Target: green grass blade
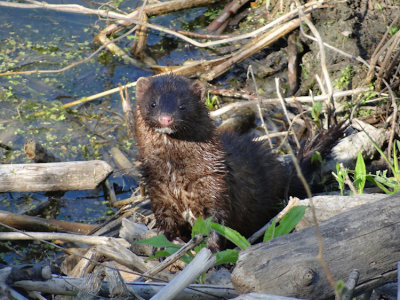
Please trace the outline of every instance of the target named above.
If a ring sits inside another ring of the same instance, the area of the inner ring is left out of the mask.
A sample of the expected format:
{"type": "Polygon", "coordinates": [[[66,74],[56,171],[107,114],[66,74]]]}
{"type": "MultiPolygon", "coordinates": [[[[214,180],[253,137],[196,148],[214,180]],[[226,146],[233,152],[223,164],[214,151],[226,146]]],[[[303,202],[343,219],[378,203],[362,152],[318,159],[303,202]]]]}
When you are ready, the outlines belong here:
{"type": "Polygon", "coordinates": [[[251,246],[249,242],[238,232],[237,231],[230,228],[214,222],[211,223],[211,228],[232,242],[237,246],[242,249],[245,249],[251,246]]]}

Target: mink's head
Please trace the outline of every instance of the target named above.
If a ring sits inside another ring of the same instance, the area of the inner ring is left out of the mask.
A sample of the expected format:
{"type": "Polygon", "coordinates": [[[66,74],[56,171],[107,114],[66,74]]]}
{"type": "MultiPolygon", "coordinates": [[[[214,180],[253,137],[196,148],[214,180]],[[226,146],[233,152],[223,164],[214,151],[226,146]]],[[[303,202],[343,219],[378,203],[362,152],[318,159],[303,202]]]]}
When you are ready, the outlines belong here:
{"type": "Polygon", "coordinates": [[[136,99],[141,115],[147,126],[160,133],[165,134],[177,139],[197,141],[202,141],[210,138],[214,128],[213,121],[209,118],[207,109],[202,101],[205,93],[205,88],[202,83],[195,81],[191,81],[183,77],[171,74],[155,77],[142,77],[137,80],[136,87],[136,99]]]}

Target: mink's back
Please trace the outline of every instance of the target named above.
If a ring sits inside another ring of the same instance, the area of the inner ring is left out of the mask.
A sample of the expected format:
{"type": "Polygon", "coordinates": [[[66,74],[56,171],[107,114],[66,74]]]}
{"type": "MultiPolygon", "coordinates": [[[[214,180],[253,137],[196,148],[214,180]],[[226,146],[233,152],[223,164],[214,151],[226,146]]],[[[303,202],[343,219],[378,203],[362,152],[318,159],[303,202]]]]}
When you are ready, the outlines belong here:
{"type": "Polygon", "coordinates": [[[275,216],[281,207],[282,202],[286,186],[285,181],[285,169],[277,159],[276,155],[270,151],[265,143],[253,141],[249,135],[240,135],[229,132],[221,133],[220,138],[225,151],[227,170],[227,175],[228,200],[230,203],[232,211],[226,225],[235,229],[245,236],[248,237],[268,222],[271,218],[275,216]]]}

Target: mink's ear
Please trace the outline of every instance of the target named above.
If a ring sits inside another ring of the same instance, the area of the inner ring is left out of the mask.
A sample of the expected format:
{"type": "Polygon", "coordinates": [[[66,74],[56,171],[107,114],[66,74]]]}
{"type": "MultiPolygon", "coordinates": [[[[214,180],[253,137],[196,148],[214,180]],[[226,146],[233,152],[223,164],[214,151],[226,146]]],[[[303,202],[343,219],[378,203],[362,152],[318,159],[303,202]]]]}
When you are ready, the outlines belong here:
{"type": "Polygon", "coordinates": [[[204,83],[198,80],[196,80],[190,85],[190,89],[197,97],[198,95],[199,100],[200,100],[204,99],[206,91],[206,87],[204,83]]]}
{"type": "Polygon", "coordinates": [[[151,85],[151,79],[148,77],[140,77],[136,82],[136,101],[140,101],[140,99],[143,99],[144,95],[147,91],[151,85]]]}

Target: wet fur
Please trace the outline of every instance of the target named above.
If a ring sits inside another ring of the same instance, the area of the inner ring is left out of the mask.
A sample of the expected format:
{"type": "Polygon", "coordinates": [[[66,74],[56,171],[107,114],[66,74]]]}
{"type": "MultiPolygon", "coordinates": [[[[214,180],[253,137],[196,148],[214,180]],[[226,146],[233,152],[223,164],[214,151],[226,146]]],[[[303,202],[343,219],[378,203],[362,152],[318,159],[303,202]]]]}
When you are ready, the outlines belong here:
{"type": "MultiPolygon", "coordinates": [[[[157,226],[164,232],[168,239],[179,237],[186,241],[191,237],[191,226],[198,216],[205,218],[213,216],[217,222],[237,230],[247,237],[259,229],[272,217],[276,214],[284,195],[286,178],[284,168],[264,144],[253,142],[248,136],[241,136],[231,133],[217,133],[214,125],[203,102],[204,88],[200,83],[191,81],[171,74],[154,78],[140,78],[137,83],[136,136],[145,184],[157,222],[157,226]],[[157,121],[160,114],[168,114],[175,121],[169,130],[161,129],[157,121]]],[[[214,233],[209,240],[209,247],[217,250],[225,247],[225,241],[214,233]]]]}

